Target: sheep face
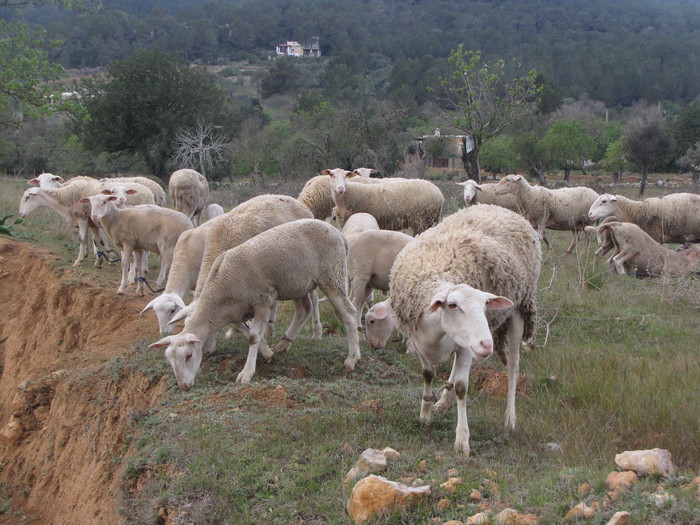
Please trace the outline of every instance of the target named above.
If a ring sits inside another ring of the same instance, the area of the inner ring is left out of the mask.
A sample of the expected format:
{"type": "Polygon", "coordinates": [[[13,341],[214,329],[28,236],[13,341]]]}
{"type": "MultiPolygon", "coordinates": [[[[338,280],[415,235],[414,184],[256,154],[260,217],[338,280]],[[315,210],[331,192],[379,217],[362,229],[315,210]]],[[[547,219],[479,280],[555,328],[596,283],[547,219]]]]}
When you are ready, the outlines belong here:
{"type": "Polygon", "coordinates": [[[463,196],[466,205],[468,206],[473,203],[476,197],[477,191],[482,191],[482,187],[478,185],[476,181],[470,179],[466,181],[457,183],[459,185],[463,186],[464,192],[463,196]]]}
{"type": "Polygon", "coordinates": [[[354,174],[367,178],[371,178],[371,175],[377,173],[377,170],[363,167],[353,170],[354,174]]]}
{"type": "Polygon", "coordinates": [[[617,199],[614,195],[608,194],[602,194],[592,204],[588,212],[588,219],[591,220],[603,219],[617,214],[617,199]]]}
{"type": "Polygon", "coordinates": [[[160,333],[162,335],[171,335],[173,331],[173,325],[169,324],[176,314],[182,310],[186,305],[180,296],[170,293],[165,293],[154,299],[142,310],[141,314],[151,309],[154,311],[158,320],[160,333]]]}
{"type": "Polygon", "coordinates": [[[28,184],[33,185],[37,185],[42,188],[60,188],[64,180],[62,177],[54,175],[50,173],[42,173],[37,177],[28,181],[28,184]]]}
{"type": "Polygon", "coordinates": [[[38,188],[30,188],[24,192],[20,202],[19,211],[19,215],[21,218],[25,218],[34,210],[42,205],[41,198],[41,193],[38,188]]]}
{"type": "Polygon", "coordinates": [[[332,170],[324,169],[321,174],[327,175],[331,177],[331,187],[336,193],[341,194],[345,193],[347,179],[357,175],[356,173],[348,171],[338,168],[332,170]]]}
{"type": "Polygon", "coordinates": [[[134,194],[138,191],[134,189],[127,189],[125,186],[119,185],[102,190],[102,195],[112,195],[118,198],[114,201],[115,205],[119,208],[123,208],[126,204],[128,194],[134,194]]]}
{"type": "Polygon", "coordinates": [[[108,214],[114,207],[119,198],[114,195],[107,195],[99,194],[94,196],[80,199],[79,203],[89,203],[91,207],[90,217],[94,223],[98,224],[100,220],[108,214]]]}
{"type": "Polygon", "coordinates": [[[375,304],[370,308],[365,316],[366,330],[366,334],[368,343],[372,348],[377,349],[384,348],[393,331],[398,326],[395,317],[387,301],[383,301],[375,304]]]}
{"type": "Polygon", "coordinates": [[[193,386],[194,380],[200,366],[202,358],[202,350],[203,344],[194,334],[188,333],[180,333],[180,334],[168,336],[155,343],[149,345],[149,348],[159,348],[166,347],[165,356],[172,367],[179,387],[184,390],[188,390],[193,386]]]}
{"type": "MultiPolygon", "coordinates": [[[[493,351],[493,341],[485,313],[487,309],[503,310],[511,308],[514,304],[509,299],[479,290],[465,284],[446,287],[435,294],[430,303],[427,313],[437,315],[442,329],[457,345],[470,350],[475,357],[486,358],[490,356],[493,351]]],[[[432,322],[429,315],[426,320],[430,325],[432,322]]]]}
{"type": "Polygon", "coordinates": [[[494,189],[494,195],[502,195],[510,193],[515,193],[519,190],[519,185],[522,184],[523,177],[519,175],[508,175],[501,179],[494,189]]]}

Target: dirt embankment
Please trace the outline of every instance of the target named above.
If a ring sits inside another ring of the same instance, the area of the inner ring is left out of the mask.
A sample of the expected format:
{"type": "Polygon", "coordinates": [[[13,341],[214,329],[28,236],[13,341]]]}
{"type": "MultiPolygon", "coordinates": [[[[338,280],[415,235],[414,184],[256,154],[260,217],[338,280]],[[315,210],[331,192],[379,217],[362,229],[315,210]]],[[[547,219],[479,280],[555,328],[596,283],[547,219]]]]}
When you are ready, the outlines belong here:
{"type": "Polygon", "coordinates": [[[57,270],[52,255],[29,244],[8,239],[0,239],[0,362],[2,369],[0,380],[0,501],[5,512],[0,515],[0,523],[63,524],[75,523],[96,524],[119,522],[117,503],[123,458],[129,455],[134,415],[144,412],[156,403],[164,390],[163,377],[152,379],[115,364],[115,355],[128,362],[135,352],[132,342],[155,335],[153,320],[139,317],[138,313],[147,300],[133,296],[121,297],[114,295],[114,288],[75,279],[70,270],[57,270]]]}

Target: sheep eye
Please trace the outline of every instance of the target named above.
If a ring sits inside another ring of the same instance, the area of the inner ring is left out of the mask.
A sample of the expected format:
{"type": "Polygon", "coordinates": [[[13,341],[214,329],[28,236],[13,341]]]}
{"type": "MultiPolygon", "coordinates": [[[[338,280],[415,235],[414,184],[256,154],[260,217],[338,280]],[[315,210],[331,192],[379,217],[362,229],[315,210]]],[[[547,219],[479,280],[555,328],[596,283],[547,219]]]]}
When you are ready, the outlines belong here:
{"type": "Polygon", "coordinates": [[[185,361],[187,361],[191,360],[192,356],[192,354],[191,353],[187,353],[185,357],[185,361]]]}
{"type": "Polygon", "coordinates": [[[449,302],[447,306],[452,309],[453,309],[457,308],[457,304],[453,302],[450,303],[449,302]]]}
{"type": "Polygon", "coordinates": [[[376,320],[372,319],[368,321],[370,323],[368,324],[373,324],[376,322],[374,321],[376,320]]]}
{"type": "Polygon", "coordinates": [[[174,314],[176,312],[176,308],[175,306],[171,309],[170,313],[174,314]]]}

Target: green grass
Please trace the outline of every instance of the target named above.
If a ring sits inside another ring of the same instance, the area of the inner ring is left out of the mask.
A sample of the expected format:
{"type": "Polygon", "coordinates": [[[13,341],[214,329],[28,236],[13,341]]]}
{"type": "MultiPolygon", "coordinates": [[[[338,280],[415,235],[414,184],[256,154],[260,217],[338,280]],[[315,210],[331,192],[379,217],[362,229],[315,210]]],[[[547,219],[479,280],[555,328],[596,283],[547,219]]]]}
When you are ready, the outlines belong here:
{"type": "MultiPolygon", "coordinates": [[[[158,506],[179,512],[178,523],[295,523],[332,524],[349,522],[345,509],[350,488],[343,488],[343,479],[365,448],[393,447],[402,454],[383,474],[388,478],[417,477],[433,487],[433,495],[419,507],[384,518],[379,523],[427,523],[431,517],[463,520],[479,511],[468,499],[471,489],[481,487],[490,502],[541,516],[542,523],[558,523],[575,504],[604,497],[604,478],[615,468],[614,455],[625,450],[660,447],[670,450],[680,473],[666,484],[676,499],[667,507],[659,508],[648,499],[658,480],[646,479],[614,505],[584,523],[604,524],[617,509],[630,511],[633,523],[698,523],[700,503],[680,488],[700,470],[700,363],[698,359],[700,282],[694,279],[652,280],[612,275],[593,255],[594,243],[569,256],[563,253],[571,237],[567,232],[547,232],[555,249],[546,251],[540,283],[538,330],[534,348],[522,353],[521,368],[529,388],[517,401],[518,428],[507,435],[503,430],[505,402],[471,389],[468,407],[472,454],[468,459],[453,453],[456,412],[436,415],[430,428],[418,424],[422,380],[418,360],[398,341],[377,352],[362,344],[362,358],[353,373],[344,372],[342,364],[348,350],[339,325],[323,302],[324,339],[314,341],[307,325],[291,349],[268,363],[260,361],[251,385],[234,383],[247,355],[244,339],[219,340],[216,353],[204,360],[192,391],[179,391],[162,353],[147,350],[148,341],[140,342],[134,350],[103,365],[105,380],[117,382],[137,372],[156,382],[165,375],[168,391],[154,408],[131,416],[132,443],[127,459],[115,458],[115,468],[121,480],[120,511],[125,523],[158,523],[158,506]],[[439,488],[449,468],[457,468],[464,480],[447,509],[439,510],[436,504],[443,496],[439,488]],[[592,483],[593,492],[582,499],[576,491],[583,482],[592,483]],[[551,450],[546,444],[557,443],[561,449],[551,450]]],[[[77,247],[74,234],[52,215],[31,217],[16,229],[20,236],[52,249],[62,264],[71,265],[77,247]]],[[[280,337],[292,314],[291,304],[281,305],[273,342],[280,337]]],[[[0,213],[17,213],[10,200],[0,195],[0,213]]],[[[103,275],[84,264],[77,275],[103,275]]],[[[502,369],[494,358],[480,366],[502,369]]]]}

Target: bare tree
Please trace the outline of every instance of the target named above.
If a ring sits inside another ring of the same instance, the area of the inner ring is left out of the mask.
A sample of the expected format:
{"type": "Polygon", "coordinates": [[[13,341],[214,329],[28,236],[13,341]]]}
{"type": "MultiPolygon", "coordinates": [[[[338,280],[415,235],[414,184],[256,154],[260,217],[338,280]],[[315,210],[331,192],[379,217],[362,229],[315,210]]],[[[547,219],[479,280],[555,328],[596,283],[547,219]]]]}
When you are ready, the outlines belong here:
{"type": "Polygon", "coordinates": [[[176,166],[185,167],[198,166],[199,172],[206,176],[206,171],[211,169],[215,164],[224,161],[231,142],[225,134],[215,127],[198,121],[194,130],[182,129],[178,130],[174,138],[175,150],[170,162],[176,166]]]}

